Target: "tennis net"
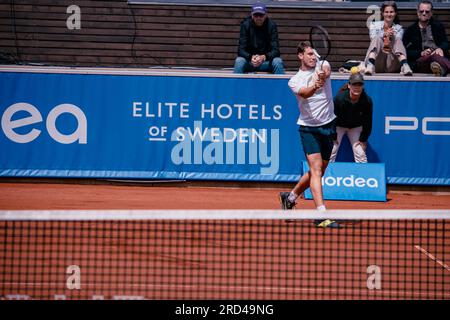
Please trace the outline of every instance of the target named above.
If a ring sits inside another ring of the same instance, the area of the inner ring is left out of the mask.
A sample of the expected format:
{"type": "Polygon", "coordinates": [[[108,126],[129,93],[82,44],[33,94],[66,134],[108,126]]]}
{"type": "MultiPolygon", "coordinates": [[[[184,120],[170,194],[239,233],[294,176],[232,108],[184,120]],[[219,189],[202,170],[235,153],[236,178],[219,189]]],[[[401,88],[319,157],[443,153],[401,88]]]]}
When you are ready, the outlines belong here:
{"type": "Polygon", "coordinates": [[[0,211],[0,293],[1,299],[109,299],[220,300],[381,299],[450,299],[450,210],[386,210],[382,211],[360,210],[334,210],[323,213],[311,210],[300,210],[289,212],[262,210],[151,210],[143,211],[106,210],[102,211],[0,211]],[[331,217],[339,222],[340,228],[316,228],[312,221],[331,217]]]}

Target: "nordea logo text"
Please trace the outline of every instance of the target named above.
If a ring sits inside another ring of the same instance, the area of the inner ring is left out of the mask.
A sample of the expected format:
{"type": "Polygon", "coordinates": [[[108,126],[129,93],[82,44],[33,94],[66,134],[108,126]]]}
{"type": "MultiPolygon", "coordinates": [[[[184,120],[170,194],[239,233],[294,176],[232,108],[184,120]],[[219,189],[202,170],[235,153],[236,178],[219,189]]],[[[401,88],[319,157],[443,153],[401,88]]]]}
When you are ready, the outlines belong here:
{"type": "Polygon", "coordinates": [[[369,178],[367,179],[360,177],[355,178],[354,174],[346,177],[331,177],[333,176],[322,177],[322,185],[332,187],[341,187],[339,186],[348,187],[353,187],[362,188],[366,187],[373,188],[378,188],[378,181],[374,178],[369,178]]]}

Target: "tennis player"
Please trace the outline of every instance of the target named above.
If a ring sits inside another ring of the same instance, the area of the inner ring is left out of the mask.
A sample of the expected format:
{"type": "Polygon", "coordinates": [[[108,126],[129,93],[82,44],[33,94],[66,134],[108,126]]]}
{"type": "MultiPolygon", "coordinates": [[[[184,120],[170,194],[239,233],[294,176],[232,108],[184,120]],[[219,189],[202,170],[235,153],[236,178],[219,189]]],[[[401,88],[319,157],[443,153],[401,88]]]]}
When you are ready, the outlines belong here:
{"type": "MultiPolygon", "coordinates": [[[[281,192],[279,197],[283,210],[289,210],[294,208],[297,198],[309,187],[312,193],[317,210],[321,212],[326,210],[323,198],[322,184],[321,179],[327,167],[333,147],[333,139],[336,129],[333,99],[330,76],[331,68],[327,60],[318,64],[318,55],[309,42],[305,41],[300,43],[297,48],[297,52],[300,65],[298,73],[291,78],[288,84],[296,97],[300,111],[300,115],[297,122],[299,129],[302,146],[309,166],[309,171],[302,176],[297,184],[291,192],[281,192]]],[[[330,219],[313,221],[317,227],[339,227],[338,223],[330,219]]]]}

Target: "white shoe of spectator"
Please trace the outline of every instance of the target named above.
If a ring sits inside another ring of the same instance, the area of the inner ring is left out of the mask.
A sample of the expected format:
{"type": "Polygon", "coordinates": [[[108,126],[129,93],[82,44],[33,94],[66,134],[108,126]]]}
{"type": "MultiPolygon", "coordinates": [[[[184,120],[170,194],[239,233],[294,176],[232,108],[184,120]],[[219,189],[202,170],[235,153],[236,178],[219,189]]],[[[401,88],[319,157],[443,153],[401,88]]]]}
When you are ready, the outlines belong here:
{"type": "Polygon", "coordinates": [[[402,65],[400,73],[404,75],[405,76],[412,76],[413,74],[413,73],[410,67],[407,63],[406,63],[402,65]]]}

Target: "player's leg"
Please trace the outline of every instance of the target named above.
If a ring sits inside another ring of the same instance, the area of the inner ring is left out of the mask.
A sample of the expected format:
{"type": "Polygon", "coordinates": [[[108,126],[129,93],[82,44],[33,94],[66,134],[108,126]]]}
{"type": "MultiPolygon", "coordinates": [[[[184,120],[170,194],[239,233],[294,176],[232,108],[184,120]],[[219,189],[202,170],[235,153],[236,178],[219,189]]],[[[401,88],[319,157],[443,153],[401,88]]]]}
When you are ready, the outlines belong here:
{"type": "MultiPolygon", "coordinates": [[[[279,199],[283,210],[288,210],[293,209],[296,203],[297,198],[310,186],[310,172],[306,172],[308,173],[303,174],[294,188],[289,192],[281,192],[279,195],[279,199]]],[[[301,126],[299,130],[302,147],[306,157],[310,154],[314,154],[315,153],[320,154],[320,143],[317,138],[315,132],[318,129],[301,126]]]]}
{"type": "Polygon", "coordinates": [[[309,183],[310,188],[316,208],[321,208],[324,204],[323,199],[322,184],[321,180],[326,168],[328,162],[322,160],[322,157],[320,153],[315,153],[307,155],[307,160],[309,167],[310,182],[309,183]]]}
{"type": "MultiPolygon", "coordinates": [[[[319,181],[318,185],[313,187],[313,180],[311,177],[311,185],[310,187],[313,194],[316,207],[319,212],[325,212],[326,208],[324,202],[323,197],[322,178],[327,168],[333,147],[333,137],[335,133],[336,129],[335,125],[335,121],[321,127],[319,130],[318,140],[320,144],[320,158],[322,162],[321,167],[321,170],[316,174],[320,174],[319,181]],[[316,195],[314,195],[313,188],[317,188],[316,195]]],[[[331,219],[327,219],[321,220],[319,219],[314,221],[315,227],[330,228],[340,228],[339,224],[335,221],[331,219]]]]}
{"type": "MultiPolygon", "coordinates": [[[[323,160],[321,154],[314,154],[307,157],[310,168],[310,190],[313,195],[313,199],[317,209],[320,212],[326,212],[326,209],[323,198],[322,177],[326,170],[328,164],[328,160],[323,160]]],[[[339,224],[334,220],[330,219],[317,219],[313,222],[316,227],[327,228],[340,228],[339,224]]]]}
{"type": "Polygon", "coordinates": [[[310,170],[301,176],[298,182],[291,192],[284,192],[280,193],[280,201],[282,205],[282,209],[287,210],[291,209],[295,206],[296,200],[307,188],[310,188],[312,193],[316,208],[322,207],[324,205],[323,200],[321,180],[322,176],[322,172],[324,172],[328,163],[329,162],[323,162],[320,153],[315,153],[306,156],[307,160],[310,170]]]}
{"type": "Polygon", "coordinates": [[[279,196],[279,199],[283,210],[289,210],[294,208],[295,207],[297,198],[309,187],[310,181],[310,175],[309,170],[307,173],[303,174],[294,188],[293,188],[291,192],[281,192],[279,196]]]}
{"type": "Polygon", "coordinates": [[[330,123],[324,128],[300,128],[300,135],[307,162],[310,170],[304,174],[291,192],[295,197],[301,194],[309,187],[312,193],[316,208],[320,209],[324,207],[322,189],[322,182],[321,180],[328,164],[333,146],[333,141],[330,133],[334,124],[330,123]]]}

